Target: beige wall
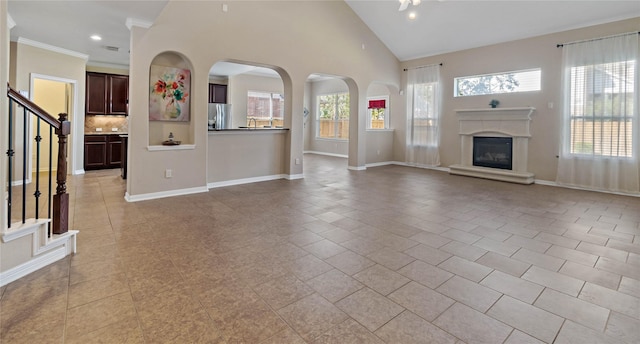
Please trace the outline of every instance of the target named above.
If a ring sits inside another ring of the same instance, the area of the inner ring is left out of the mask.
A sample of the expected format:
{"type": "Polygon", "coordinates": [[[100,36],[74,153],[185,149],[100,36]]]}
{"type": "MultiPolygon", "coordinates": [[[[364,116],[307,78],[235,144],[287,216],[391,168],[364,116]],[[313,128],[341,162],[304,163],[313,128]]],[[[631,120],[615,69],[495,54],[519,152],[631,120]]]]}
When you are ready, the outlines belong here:
{"type": "MultiPolygon", "coordinates": [[[[70,88],[66,83],[42,79],[34,79],[32,100],[51,115],[56,116],[60,113],[65,113],[69,112],[67,108],[68,107],[69,93],[70,88]]],[[[42,138],[40,145],[41,154],[40,155],[40,171],[48,171],[50,139],[51,139],[52,161],[52,170],[57,170],[58,142],[57,136],[53,135],[49,135],[49,127],[41,122],[40,135],[42,138]]],[[[37,156],[35,147],[32,148],[32,171],[37,171],[37,156]]],[[[37,136],[37,118],[32,115],[32,125],[33,137],[37,136]]]]}
{"type": "MultiPolygon", "coordinates": [[[[441,74],[443,85],[442,125],[440,159],[444,167],[454,164],[460,163],[460,139],[458,135],[458,123],[454,109],[487,108],[491,99],[498,99],[501,107],[533,106],[537,109],[532,116],[528,166],[529,171],[534,173],[537,179],[552,181],[556,180],[557,160],[561,119],[561,60],[562,48],[556,48],[557,44],[579,40],[601,37],[624,32],[637,31],[640,26],[640,17],[617,22],[483,47],[403,62],[402,68],[438,63],[443,63],[441,74]],[[534,92],[453,98],[453,79],[456,77],[526,69],[542,68],[542,91],[534,92]],[[549,103],[553,103],[553,108],[548,107],[549,103]]],[[[404,161],[405,120],[392,115],[393,126],[396,130],[394,156],[397,161],[404,161]]],[[[403,76],[403,86],[405,81],[406,72],[403,76]]]]}
{"type": "Polygon", "coordinates": [[[228,94],[227,103],[232,105],[232,123],[233,127],[244,126],[248,123],[246,121],[247,107],[247,95],[248,91],[256,91],[274,93],[284,93],[284,88],[282,79],[277,77],[270,77],[245,74],[241,74],[229,77],[228,84],[228,94]]]}
{"type": "MultiPolygon", "coordinates": [[[[82,173],[83,167],[84,114],[85,94],[85,66],[86,62],[84,58],[68,55],[21,43],[12,43],[11,48],[15,51],[12,57],[16,62],[12,72],[15,76],[13,87],[18,90],[30,90],[30,79],[33,74],[73,81],[75,81],[74,98],[75,100],[69,118],[71,125],[71,132],[68,142],[69,149],[68,154],[68,172],[73,173],[82,173]]],[[[22,172],[16,170],[17,174],[22,172]]]]}
{"type": "Polygon", "coordinates": [[[207,183],[217,183],[273,176],[278,176],[285,174],[284,165],[285,159],[284,150],[287,131],[270,131],[260,130],[262,131],[213,132],[209,133],[208,144],[209,157],[207,165],[207,183]]]}
{"type": "Polygon", "coordinates": [[[116,66],[112,67],[102,66],[90,65],[89,63],[86,67],[86,71],[89,72],[105,73],[112,74],[125,75],[129,75],[129,71],[127,67],[127,66],[118,67],[116,66]]]}
{"type": "MultiPolygon", "coordinates": [[[[134,196],[162,191],[198,188],[206,185],[207,137],[206,122],[209,70],[218,61],[244,62],[273,68],[281,74],[285,96],[285,126],[292,129],[286,134],[285,151],[285,175],[302,175],[302,165],[295,165],[295,159],[301,159],[303,150],[302,117],[291,115],[302,113],[306,81],[309,74],[316,73],[345,76],[351,80],[356,93],[354,112],[361,116],[366,115],[366,89],[373,79],[398,86],[400,79],[400,63],[344,2],[332,1],[285,2],[271,1],[249,1],[228,3],[228,12],[222,12],[222,2],[170,1],[150,29],[133,28],[131,37],[130,94],[130,165],[127,192],[134,196]],[[149,65],[158,54],[171,51],[180,54],[191,66],[192,87],[191,100],[194,150],[188,150],[151,152],[147,150],[149,133],[148,116],[148,93],[149,65]],[[166,168],[174,169],[174,178],[169,185],[163,175],[166,168]],[[332,49],[326,49],[326,45],[317,43],[326,41],[331,36],[332,49]],[[176,18],[189,18],[181,21],[178,29],[175,24],[176,18]]],[[[350,154],[353,164],[363,166],[365,161],[364,140],[352,143],[355,154],[350,154]]],[[[357,136],[364,137],[364,126],[358,126],[360,118],[356,116],[353,127],[357,136]]]]}

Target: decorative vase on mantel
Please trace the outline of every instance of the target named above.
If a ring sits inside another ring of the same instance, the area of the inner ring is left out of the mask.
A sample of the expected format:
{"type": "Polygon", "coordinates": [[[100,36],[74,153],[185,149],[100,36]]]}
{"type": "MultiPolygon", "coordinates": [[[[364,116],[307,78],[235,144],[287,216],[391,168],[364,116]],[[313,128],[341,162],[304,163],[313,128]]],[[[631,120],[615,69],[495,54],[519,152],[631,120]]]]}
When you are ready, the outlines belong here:
{"type": "Polygon", "coordinates": [[[494,99],[488,104],[492,107],[490,108],[497,108],[498,104],[499,106],[499,101],[495,99],[494,99]]]}

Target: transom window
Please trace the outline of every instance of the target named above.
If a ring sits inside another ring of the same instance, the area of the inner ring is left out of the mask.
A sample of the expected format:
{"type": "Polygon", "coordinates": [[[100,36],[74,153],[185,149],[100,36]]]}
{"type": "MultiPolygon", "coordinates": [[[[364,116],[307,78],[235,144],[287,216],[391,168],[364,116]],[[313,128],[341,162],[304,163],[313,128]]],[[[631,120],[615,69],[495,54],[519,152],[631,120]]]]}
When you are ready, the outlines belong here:
{"type": "Polygon", "coordinates": [[[283,107],[284,95],[277,93],[262,92],[256,91],[249,91],[247,98],[247,126],[268,127],[282,127],[284,123],[284,105],[283,107]]]}
{"type": "Polygon", "coordinates": [[[349,93],[337,93],[333,94],[321,95],[317,97],[317,124],[316,135],[318,138],[337,139],[348,139],[349,135],[349,93]]]}
{"type": "Polygon", "coordinates": [[[457,97],[495,94],[520,92],[541,91],[541,68],[525,70],[507,72],[490,74],[472,76],[460,77],[454,79],[454,96],[457,97]]]}

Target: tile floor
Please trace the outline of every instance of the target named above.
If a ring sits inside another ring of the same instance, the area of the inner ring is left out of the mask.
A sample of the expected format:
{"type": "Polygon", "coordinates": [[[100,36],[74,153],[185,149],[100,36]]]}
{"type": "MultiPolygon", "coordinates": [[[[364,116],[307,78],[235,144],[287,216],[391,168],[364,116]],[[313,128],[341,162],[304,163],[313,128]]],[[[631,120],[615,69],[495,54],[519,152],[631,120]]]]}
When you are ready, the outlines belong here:
{"type": "Polygon", "coordinates": [[[207,193],[134,203],[123,201],[124,183],[115,170],[91,172],[69,180],[72,228],[80,230],[77,254],[0,289],[0,343],[502,343],[639,343],[640,335],[640,198],[628,197],[534,185],[527,186],[455,176],[440,172],[396,166],[371,168],[364,172],[347,171],[345,159],[306,155],[304,180],[267,182],[214,189],[207,193]]]}

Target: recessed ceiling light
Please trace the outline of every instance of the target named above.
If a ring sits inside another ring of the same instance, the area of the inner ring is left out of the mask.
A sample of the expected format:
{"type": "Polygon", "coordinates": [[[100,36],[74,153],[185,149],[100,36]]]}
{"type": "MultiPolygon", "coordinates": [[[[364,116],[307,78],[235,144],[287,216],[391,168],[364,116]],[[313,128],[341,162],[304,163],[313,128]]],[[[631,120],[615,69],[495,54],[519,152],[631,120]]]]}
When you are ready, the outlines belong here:
{"type": "Polygon", "coordinates": [[[411,12],[408,14],[408,18],[411,20],[417,19],[416,18],[416,12],[411,12]]]}
{"type": "Polygon", "coordinates": [[[99,41],[103,38],[102,37],[96,34],[92,35],[91,34],[90,38],[95,41],[99,41]]]}

